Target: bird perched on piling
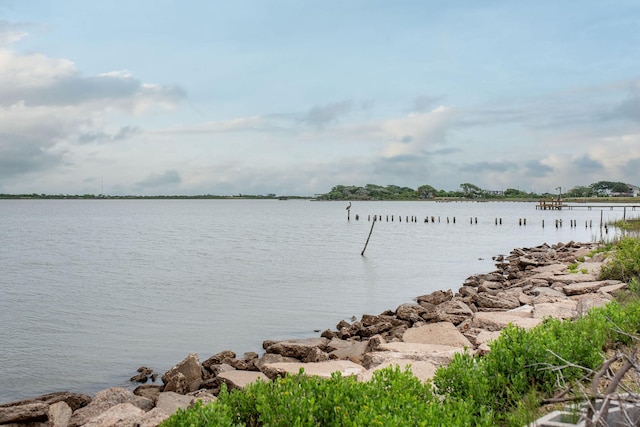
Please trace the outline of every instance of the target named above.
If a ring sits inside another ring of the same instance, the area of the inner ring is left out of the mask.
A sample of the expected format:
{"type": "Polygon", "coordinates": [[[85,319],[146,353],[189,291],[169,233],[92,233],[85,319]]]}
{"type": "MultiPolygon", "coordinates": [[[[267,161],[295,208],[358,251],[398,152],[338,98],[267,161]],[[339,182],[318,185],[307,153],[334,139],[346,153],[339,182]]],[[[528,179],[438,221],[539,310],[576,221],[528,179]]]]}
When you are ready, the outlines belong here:
{"type": "Polygon", "coordinates": [[[351,206],[351,202],[349,202],[349,204],[346,208],[346,210],[350,210],[351,206]]]}

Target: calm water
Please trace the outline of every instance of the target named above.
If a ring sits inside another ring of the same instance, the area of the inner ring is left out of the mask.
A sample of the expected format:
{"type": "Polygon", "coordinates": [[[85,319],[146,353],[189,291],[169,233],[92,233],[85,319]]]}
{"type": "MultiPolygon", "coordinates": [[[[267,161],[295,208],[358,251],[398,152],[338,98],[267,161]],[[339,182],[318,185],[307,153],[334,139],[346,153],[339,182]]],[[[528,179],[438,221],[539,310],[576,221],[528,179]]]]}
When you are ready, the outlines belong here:
{"type": "MultiPolygon", "coordinates": [[[[221,350],[260,352],[263,339],[318,337],[317,330],[335,327],[339,320],[368,313],[376,314],[438,289],[458,289],[468,275],[493,270],[492,256],[523,246],[598,239],[601,210],[537,211],[532,203],[353,202],[351,221],[347,221],[346,202],[219,200],[0,200],[0,379],[0,403],[62,390],[90,393],[109,386],[126,385],[139,365],[148,365],[161,374],[191,352],[198,353],[202,361],[221,350]],[[364,257],[360,255],[371,226],[366,217],[377,214],[384,218],[376,224],[364,257]],[[424,224],[426,215],[440,217],[440,222],[424,224]],[[418,223],[406,223],[405,216],[418,216],[418,223]],[[554,219],[564,219],[564,227],[555,228],[554,219]],[[386,215],[395,215],[395,222],[385,222],[386,215]],[[570,219],[578,220],[578,227],[569,227],[570,219]],[[518,225],[520,218],[526,218],[527,226],[518,225]],[[478,217],[478,224],[470,224],[470,217],[478,217]],[[502,218],[502,226],[495,226],[495,218],[502,218]],[[593,228],[585,227],[585,221],[592,221],[593,228]]],[[[622,208],[602,210],[604,221],[622,218],[622,208]]]]}

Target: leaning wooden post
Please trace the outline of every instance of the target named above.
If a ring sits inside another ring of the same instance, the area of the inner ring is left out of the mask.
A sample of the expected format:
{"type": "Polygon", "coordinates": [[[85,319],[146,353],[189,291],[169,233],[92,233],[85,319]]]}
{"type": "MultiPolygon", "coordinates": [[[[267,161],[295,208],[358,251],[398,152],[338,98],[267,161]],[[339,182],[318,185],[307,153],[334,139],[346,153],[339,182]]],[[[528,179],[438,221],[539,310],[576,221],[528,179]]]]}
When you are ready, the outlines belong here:
{"type": "Polygon", "coordinates": [[[376,222],[376,219],[375,216],[368,236],[364,247],[361,253],[361,256],[363,256],[367,247],[367,246],[373,230],[373,228],[376,222]]]}

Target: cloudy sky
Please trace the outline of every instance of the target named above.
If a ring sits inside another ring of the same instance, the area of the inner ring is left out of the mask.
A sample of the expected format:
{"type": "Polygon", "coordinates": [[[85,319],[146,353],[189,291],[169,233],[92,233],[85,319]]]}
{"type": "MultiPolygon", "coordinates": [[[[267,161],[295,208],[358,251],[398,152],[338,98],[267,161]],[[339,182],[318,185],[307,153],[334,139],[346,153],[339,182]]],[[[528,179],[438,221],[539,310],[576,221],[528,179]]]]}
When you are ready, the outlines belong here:
{"type": "Polygon", "coordinates": [[[607,180],[640,185],[640,3],[636,0],[441,1],[429,0],[233,0],[0,0],[0,193],[97,194],[265,194],[310,195],[327,192],[335,185],[391,184],[415,188],[426,183],[443,190],[456,190],[466,181],[492,191],[510,188],[541,192],[607,180]]]}

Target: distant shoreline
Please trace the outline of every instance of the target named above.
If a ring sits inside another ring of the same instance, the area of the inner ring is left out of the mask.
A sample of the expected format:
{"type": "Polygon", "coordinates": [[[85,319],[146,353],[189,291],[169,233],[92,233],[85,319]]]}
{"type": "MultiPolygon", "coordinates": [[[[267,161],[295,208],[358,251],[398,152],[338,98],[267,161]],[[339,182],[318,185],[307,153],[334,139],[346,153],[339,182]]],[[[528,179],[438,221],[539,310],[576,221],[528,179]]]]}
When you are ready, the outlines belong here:
{"type": "MultiPolygon", "coordinates": [[[[437,197],[425,199],[355,199],[351,198],[337,199],[321,199],[311,196],[303,196],[249,195],[235,195],[231,196],[213,195],[154,195],[150,196],[138,195],[96,195],[92,194],[76,195],[62,195],[34,194],[0,194],[0,200],[279,200],[283,201],[290,200],[333,201],[372,202],[386,201],[393,202],[538,202],[546,199],[534,198],[506,198],[502,197],[480,198],[448,197],[437,197]]],[[[561,198],[562,202],[567,203],[640,203],[640,197],[592,197],[582,198],[561,198]]]]}

